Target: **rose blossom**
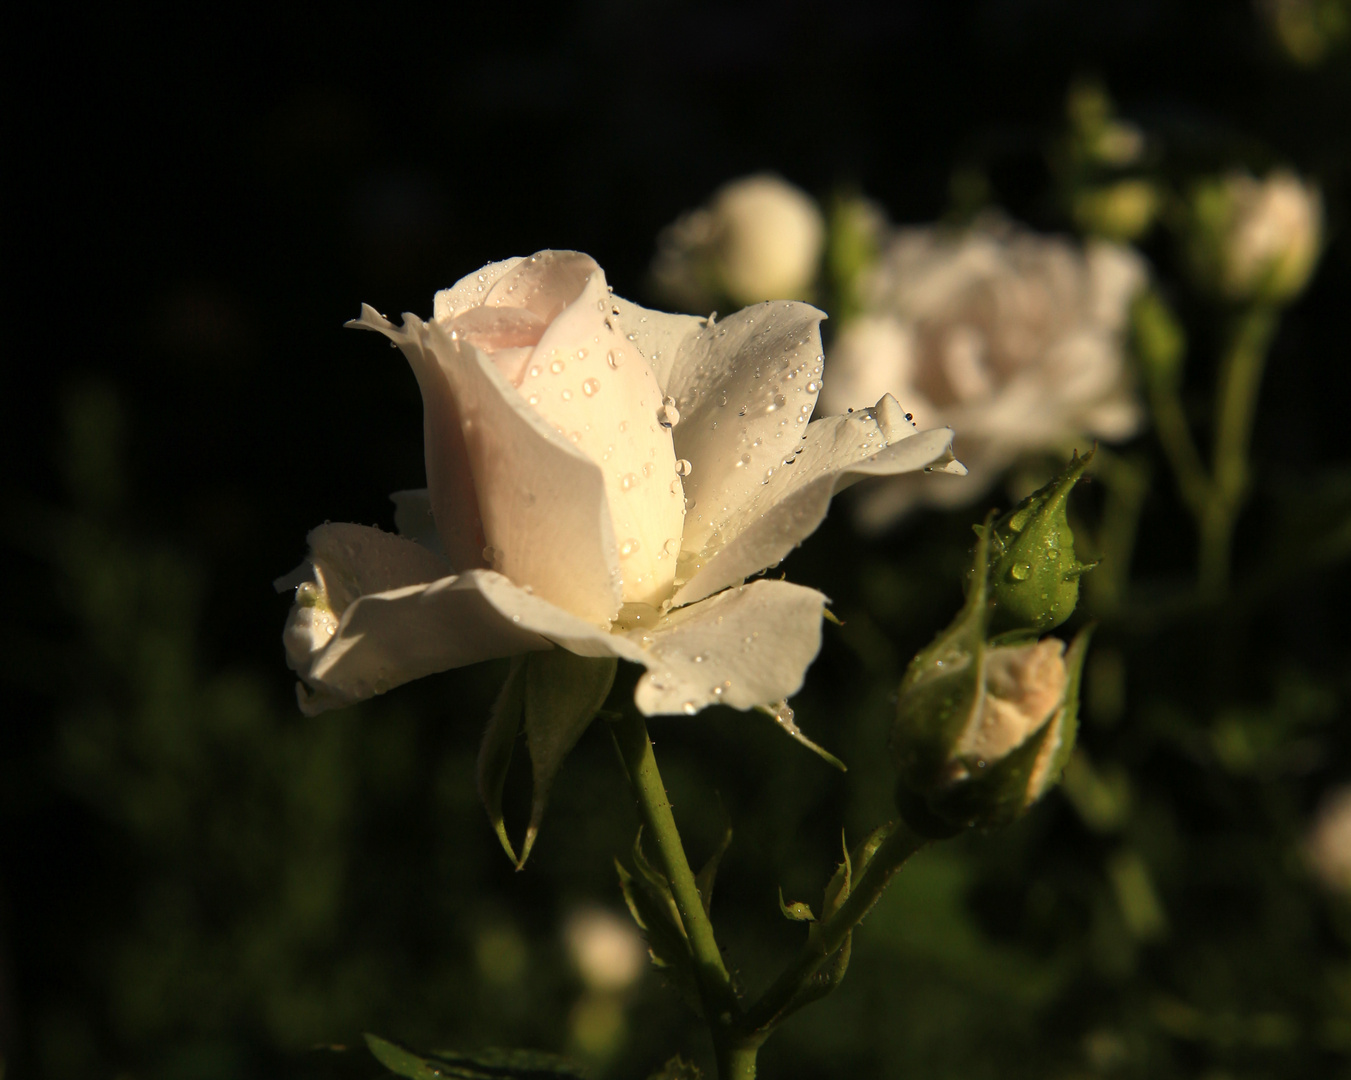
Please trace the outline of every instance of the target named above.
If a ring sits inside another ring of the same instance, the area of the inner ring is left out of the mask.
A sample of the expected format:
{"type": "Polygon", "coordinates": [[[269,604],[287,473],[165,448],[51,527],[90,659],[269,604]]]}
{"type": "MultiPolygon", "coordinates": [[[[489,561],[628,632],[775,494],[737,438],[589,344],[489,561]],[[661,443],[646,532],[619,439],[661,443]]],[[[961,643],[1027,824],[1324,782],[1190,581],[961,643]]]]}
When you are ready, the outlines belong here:
{"type": "Polygon", "coordinates": [[[395,495],[400,536],[353,524],[325,524],[310,532],[308,561],[277,586],[297,589],[284,637],[290,665],[300,674],[299,701],[308,714],[347,704],[423,675],[488,659],[558,646],[585,657],[617,657],[645,665],[635,699],[644,714],[694,712],[718,700],[742,709],[783,699],[795,691],[819,647],[823,594],[782,580],[744,580],[781,559],[818,526],[833,493],[853,478],[927,469],[961,471],[950,455],[950,430],[916,432],[892,397],[862,411],[811,422],[821,378],[820,311],[799,302],[764,303],[720,321],[649,311],[612,295],[599,266],[583,253],[547,251],[488,265],[436,296],[432,321],[407,314],[398,328],[367,305],[352,325],[381,332],[403,350],[422,393],[428,490],[395,495]]]}
{"type": "Polygon", "coordinates": [[[966,504],[982,496],[1005,468],[1028,451],[1058,451],[1085,435],[1114,441],[1134,433],[1142,418],[1125,366],[1122,344],[1131,302],[1146,278],[1142,261],[1126,247],[1092,241],[1082,249],[1062,239],[1042,236],[989,216],[962,233],[939,227],[898,230],[885,245],[881,256],[857,283],[863,314],[846,325],[830,352],[830,377],[821,399],[826,411],[844,411],[891,392],[924,428],[944,424],[957,431],[957,448],[972,474],[963,484],[914,484],[906,477],[875,486],[858,500],[857,515],[864,528],[880,529],[921,503],[966,504]]]}
{"type": "Polygon", "coordinates": [[[775,298],[802,298],[812,294],[825,241],[825,220],[815,201],[802,190],[773,174],[756,174],[729,182],[715,192],[707,205],[684,214],[661,232],[652,270],[654,281],[665,297],[692,310],[705,310],[725,298],[740,306],[775,298]]]}

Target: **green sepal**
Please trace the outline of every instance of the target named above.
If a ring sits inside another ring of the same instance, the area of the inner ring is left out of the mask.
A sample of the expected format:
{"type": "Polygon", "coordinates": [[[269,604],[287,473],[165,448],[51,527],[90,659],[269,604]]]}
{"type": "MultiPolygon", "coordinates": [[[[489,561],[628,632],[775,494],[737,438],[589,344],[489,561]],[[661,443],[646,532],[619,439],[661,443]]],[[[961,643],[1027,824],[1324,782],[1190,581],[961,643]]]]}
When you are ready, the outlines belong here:
{"type": "Polygon", "coordinates": [[[792,921],[816,922],[816,917],[807,903],[800,901],[789,904],[785,903],[782,887],[780,885],[778,896],[780,910],[784,917],[792,921]]]}
{"type": "Polygon", "coordinates": [[[531,852],[545,811],[553,782],[565,758],[594,718],[608,696],[616,674],[618,662],[614,657],[592,658],[579,656],[562,649],[527,653],[525,682],[523,727],[532,764],[533,786],[531,811],[518,866],[523,867],[531,852]]]}
{"type": "Polygon", "coordinates": [[[494,703],[479,751],[476,771],[477,787],[491,824],[505,852],[513,864],[520,864],[506,829],[502,809],[502,791],[512,756],[515,739],[520,730],[524,710],[527,654],[512,658],[509,673],[494,703]]]}
{"type": "Polygon", "coordinates": [[[725,820],[723,835],[717,847],[696,875],[695,880],[705,914],[711,916],[711,901],[717,872],[722,858],[732,842],[733,834],[730,820],[725,820]]]}
{"type": "Polygon", "coordinates": [[[377,1060],[391,1072],[409,1080],[559,1080],[583,1080],[584,1075],[576,1065],[559,1056],[535,1051],[511,1049],[489,1049],[471,1054],[464,1054],[452,1051],[435,1051],[425,1055],[416,1054],[394,1043],[367,1033],[364,1037],[368,1047],[377,1060]]]}
{"type": "Polygon", "coordinates": [[[1187,346],[1185,332],[1164,299],[1153,289],[1144,289],[1134,298],[1130,313],[1130,329],[1131,351],[1149,388],[1157,392],[1175,393],[1183,376],[1183,364],[1187,346]]]}
{"type": "Polygon", "coordinates": [[[982,689],[986,628],[989,611],[988,570],[992,539],[991,516],[977,533],[978,537],[966,601],[952,623],[912,659],[901,682],[889,746],[902,783],[920,792],[944,781],[952,752],[968,723],[982,689]]]}
{"type": "Polygon", "coordinates": [[[810,739],[796,724],[794,710],[784,700],[775,703],[756,705],[755,710],[771,717],[781,730],[816,754],[829,764],[843,772],[848,772],[847,766],[838,758],[810,739]]]}
{"type": "Polygon", "coordinates": [[[1093,458],[1092,449],[1082,457],[1075,454],[1068,466],[1046,485],[1022,501],[987,530],[990,546],[988,579],[990,604],[989,631],[993,636],[1017,632],[1042,633],[1066,622],[1078,602],[1079,578],[1090,566],[1078,560],[1067,516],[1067,497],[1093,458]]]}

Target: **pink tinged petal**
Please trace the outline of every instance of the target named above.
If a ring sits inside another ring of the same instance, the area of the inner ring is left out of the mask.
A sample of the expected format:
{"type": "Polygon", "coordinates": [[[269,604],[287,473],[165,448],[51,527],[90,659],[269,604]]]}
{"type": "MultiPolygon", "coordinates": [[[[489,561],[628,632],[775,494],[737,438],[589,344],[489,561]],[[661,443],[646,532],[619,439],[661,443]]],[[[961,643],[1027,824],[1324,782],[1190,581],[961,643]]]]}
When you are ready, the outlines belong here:
{"type": "Polygon", "coordinates": [[[372,307],[363,304],[361,318],[347,322],[346,326],[379,331],[400,347],[412,367],[422,395],[424,414],[424,455],[433,515],[444,551],[456,570],[483,566],[484,531],[471,464],[462,428],[462,418],[449,374],[427,348],[419,320],[415,328],[396,329],[372,307]]]}
{"type": "Polygon", "coordinates": [[[486,307],[518,310],[529,314],[547,326],[578,298],[592,275],[600,269],[590,256],[578,252],[546,250],[517,262],[497,280],[482,302],[486,307]]]}
{"type": "Polygon", "coordinates": [[[465,438],[480,503],[486,542],[485,557],[493,568],[554,604],[598,625],[609,626],[621,604],[621,589],[618,554],[601,468],[544,420],[510,384],[482,351],[452,336],[441,323],[423,326],[433,350],[453,381],[464,423],[465,438]]]}
{"type": "MultiPolygon", "coordinates": [[[[615,327],[603,271],[587,258],[591,270],[579,295],[552,320],[531,356],[519,392],[540,417],[600,466],[617,543],[624,601],[656,605],[671,595],[684,517],[684,499],[669,424],[673,414],[662,412],[663,398],[657,382],[643,357],[635,352],[626,362],[613,363],[608,359],[629,344],[615,327]]],[[[493,292],[511,285],[505,278],[493,292]]]]}
{"type": "Polygon", "coordinates": [[[469,309],[483,305],[494,284],[525,261],[522,257],[514,257],[506,260],[490,263],[477,272],[467,275],[450,288],[438,291],[434,298],[433,319],[440,320],[451,318],[469,309]]]}
{"type": "MultiPolygon", "coordinates": [[[[620,605],[618,557],[600,469],[542,421],[484,353],[439,323],[428,324],[406,312],[404,326],[397,329],[366,305],[358,325],[382,332],[410,352],[433,359],[445,377],[447,396],[455,404],[468,469],[479,498],[478,510],[484,543],[477,558],[560,606],[598,624],[609,625],[620,605]]],[[[429,449],[429,488],[438,529],[445,543],[443,516],[455,507],[436,486],[429,449]]]]}
{"type": "Polygon", "coordinates": [[[364,526],[332,523],[310,532],[310,553],[298,576],[296,599],[283,636],[289,664],[304,680],[297,688],[301,709],[310,715],[361,700],[423,675],[502,656],[550,647],[549,642],[505,618],[476,589],[477,578],[492,572],[476,571],[459,577],[449,576],[447,563],[416,543],[364,526]]]}
{"type": "Polygon", "coordinates": [[[775,301],[750,307],[706,328],[680,354],[666,390],[676,401],[682,420],[674,430],[676,457],[690,461],[693,468],[684,483],[687,510],[682,545],[686,557],[715,549],[725,542],[725,529],[740,515],[742,505],[801,445],[821,386],[822,358],[819,324],[823,314],[807,304],[775,301]]]}
{"type": "Polygon", "coordinates": [[[634,696],[639,709],[646,714],[693,713],[715,703],[744,709],[785,699],[800,688],[807,668],[819,650],[825,597],[818,591],[784,582],[763,580],[719,593],[699,603],[670,613],[653,630],[631,630],[627,636],[644,644],[647,673],[639,682],[634,696]]]}
{"type": "Polygon", "coordinates": [[[951,429],[915,432],[896,401],[887,395],[875,408],[819,420],[810,425],[802,449],[754,488],[748,490],[723,519],[718,543],[682,558],[681,573],[689,577],[672,598],[677,605],[696,601],[777,563],[821,524],[834,493],[864,477],[925,471],[964,472],[964,468],[951,457],[951,429]]]}

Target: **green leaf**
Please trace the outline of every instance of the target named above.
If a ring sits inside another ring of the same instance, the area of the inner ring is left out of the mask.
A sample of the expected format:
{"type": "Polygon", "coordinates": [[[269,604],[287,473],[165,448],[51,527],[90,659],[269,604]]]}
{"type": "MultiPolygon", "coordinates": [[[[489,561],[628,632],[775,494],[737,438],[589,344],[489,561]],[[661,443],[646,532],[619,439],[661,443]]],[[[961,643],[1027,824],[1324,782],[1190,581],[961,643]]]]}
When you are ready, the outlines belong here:
{"type": "Polygon", "coordinates": [[[480,748],[477,764],[477,783],[479,794],[494,830],[506,853],[513,863],[521,865],[506,830],[502,810],[502,791],[512,756],[514,743],[521,726],[524,707],[527,654],[512,658],[510,671],[494,704],[480,748]]]}
{"type": "Polygon", "coordinates": [[[608,696],[616,674],[618,662],[614,657],[592,658],[579,656],[561,649],[527,654],[524,699],[524,728],[532,764],[533,782],[532,809],[518,866],[523,867],[533,847],[547,804],[552,785],[563,761],[594,718],[608,696]]]}
{"type": "Polygon", "coordinates": [[[653,962],[665,973],[687,1004],[702,1015],[702,1004],[693,966],[692,955],[686,934],[668,882],[648,861],[642,850],[640,828],[634,847],[634,861],[637,873],[632,873],[616,858],[615,863],[625,901],[635,921],[644,933],[653,962]]]}
{"type": "Polygon", "coordinates": [[[711,902],[717,871],[723,856],[731,844],[733,835],[730,820],[725,819],[723,836],[718,846],[696,875],[696,883],[706,915],[711,915],[711,902]]]}
{"type": "Polygon", "coordinates": [[[535,1051],[511,1049],[489,1049],[471,1054],[464,1054],[453,1051],[436,1051],[426,1056],[416,1054],[396,1044],[367,1033],[364,1038],[373,1055],[390,1071],[409,1080],[548,1080],[561,1077],[582,1080],[583,1075],[576,1065],[559,1056],[535,1051]]]}
{"type": "Polygon", "coordinates": [[[679,1054],[667,1061],[661,1070],[650,1075],[646,1080],[702,1080],[703,1075],[701,1070],[694,1064],[685,1060],[679,1054]]]}
{"type": "Polygon", "coordinates": [[[807,903],[799,901],[786,905],[781,885],[778,894],[780,908],[783,915],[791,921],[801,921],[816,922],[816,917],[807,903]]]}

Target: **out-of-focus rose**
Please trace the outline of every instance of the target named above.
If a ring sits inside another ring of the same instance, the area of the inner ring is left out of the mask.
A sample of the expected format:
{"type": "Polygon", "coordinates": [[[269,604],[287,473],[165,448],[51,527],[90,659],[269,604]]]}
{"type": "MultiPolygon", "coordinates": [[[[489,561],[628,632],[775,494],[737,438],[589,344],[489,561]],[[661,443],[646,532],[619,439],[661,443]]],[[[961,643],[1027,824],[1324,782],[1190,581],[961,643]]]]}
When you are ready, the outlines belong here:
{"type": "Polygon", "coordinates": [[[314,713],[368,697],[416,677],[487,659],[558,647],[587,658],[617,657],[646,666],[635,699],[643,713],[692,713],[717,701],[743,709],[780,700],[796,691],[819,646],[823,595],[780,580],[744,580],[779,560],[817,527],[834,492],[853,477],[932,469],[956,470],[947,429],[917,433],[889,396],[869,410],[808,423],[821,383],[820,311],[792,301],[762,304],[720,321],[649,311],[612,295],[598,264],[580,253],[547,251],[490,265],[437,295],[431,322],[407,314],[398,328],[368,306],[352,325],[381,332],[402,349],[418,378],[423,400],[428,490],[395,496],[400,536],[353,524],[326,524],[309,533],[310,557],[278,587],[295,586],[296,598],[284,636],[303,711],[314,713]]]}
{"type": "Polygon", "coordinates": [[[858,285],[865,313],[845,326],[833,346],[821,406],[829,413],[863,405],[885,392],[896,396],[920,427],[945,424],[957,432],[956,449],[972,475],[960,485],[938,482],[916,486],[903,478],[874,486],[856,502],[859,524],[866,529],[881,529],[923,502],[957,506],[981,498],[999,475],[1025,452],[1066,450],[1078,438],[1122,439],[1137,431],[1142,415],[1124,360],[1123,342],[1131,300],[1147,278],[1142,261],[1129,248],[1093,241],[1082,249],[1065,240],[1036,234],[989,216],[963,232],[939,228],[899,229],[858,285]]]}
{"type": "Polygon", "coordinates": [[[605,909],[593,906],[579,908],[568,914],[563,927],[563,940],[571,960],[588,989],[594,992],[612,993],[626,990],[641,977],[647,966],[647,946],[632,920],[623,918],[605,909]]]}
{"type": "Polygon", "coordinates": [[[1194,272],[1201,283],[1229,300],[1282,302],[1294,298],[1305,286],[1317,260],[1321,246],[1322,202],[1318,189],[1287,170],[1277,170],[1261,181],[1238,171],[1198,186],[1192,193],[1188,246],[1194,272]]]}
{"type": "Polygon", "coordinates": [[[773,174],[758,174],[733,181],[716,191],[707,206],[685,214],[660,234],[652,271],[655,284],[670,301],[692,310],[705,310],[728,299],[737,306],[784,298],[808,299],[812,295],[825,240],[825,220],[815,201],[803,191],[773,174]]]}
{"type": "Polygon", "coordinates": [[[1325,797],[1312,824],[1305,845],[1310,867],[1329,890],[1351,895],[1351,784],[1334,790],[1325,797]]]}

